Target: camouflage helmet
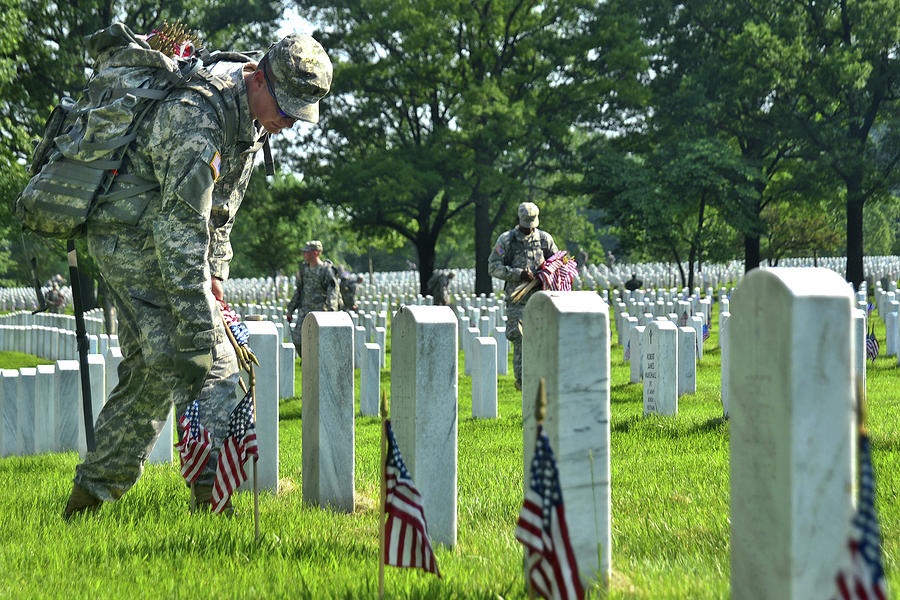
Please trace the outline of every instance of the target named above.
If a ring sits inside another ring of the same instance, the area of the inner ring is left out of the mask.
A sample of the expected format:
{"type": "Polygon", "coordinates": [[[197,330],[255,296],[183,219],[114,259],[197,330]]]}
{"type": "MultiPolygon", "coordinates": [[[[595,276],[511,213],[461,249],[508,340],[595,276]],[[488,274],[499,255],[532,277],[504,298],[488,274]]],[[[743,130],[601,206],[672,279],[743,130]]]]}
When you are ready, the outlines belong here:
{"type": "Polygon", "coordinates": [[[527,228],[533,228],[538,226],[539,222],[539,209],[534,203],[528,202],[524,202],[518,205],[518,218],[520,226],[527,228]]]}
{"type": "Polygon", "coordinates": [[[318,101],[330,91],[333,73],[332,65],[322,45],[309,35],[295,33],[287,36],[270,47],[263,59],[268,77],[273,90],[276,101],[281,109],[290,118],[317,123],[319,119],[318,101]]]}

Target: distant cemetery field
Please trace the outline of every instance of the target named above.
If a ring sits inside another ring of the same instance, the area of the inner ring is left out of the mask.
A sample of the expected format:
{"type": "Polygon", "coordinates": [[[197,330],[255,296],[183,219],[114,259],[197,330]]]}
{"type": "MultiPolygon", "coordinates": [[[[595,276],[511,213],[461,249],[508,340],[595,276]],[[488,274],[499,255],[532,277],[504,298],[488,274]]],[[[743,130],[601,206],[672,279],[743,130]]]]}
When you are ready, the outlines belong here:
{"type": "MultiPolygon", "coordinates": [[[[260,495],[260,543],[254,543],[252,494],[238,494],[235,518],[188,514],[188,493],[174,463],[148,465],[140,482],[117,503],[104,506],[99,516],[64,523],[60,516],[78,457],[76,452],[0,458],[0,597],[87,598],[373,598],[377,595],[379,419],[356,416],[355,473],[356,507],[351,515],[302,503],[300,365],[295,362],[295,397],[280,400],[280,479],[278,496],[260,495]]],[[[697,392],[680,398],[677,417],[643,416],[642,384],[629,384],[630,372],[614,329],[611,356],[611,433],[612,553],[611,598],[729,598],[729,423],[721,417],[719,328],[714,327],[697,368],[697,392]]],[[[471,419],[471,380],[459,366],[458,543],[454,549],[435,548],[443,580],[414,570],[386,569],[386,598],[527,598],[522,571],[523,550],[513,535],[523,492],[521,399],[511,375],[499,375],[499,419],[471,419]]],[[[867,368],[869,416],[888,588],[900,587],[897,559],[900,548],[900,398],[900,373],[895,358],[883,355],[867,368]]],[[[34,365],[37,358],[0,352],[4,368],[34,365]]],[[[388,345],[388,369],[381,372],[381,387],[390,390],[390,349],[388,345]]],[[[876,334],[884,344],[884,322],[876,320],[876,334]]],[[[714,304],[712,323],[718,323],[718,305],[714,304]]]]}

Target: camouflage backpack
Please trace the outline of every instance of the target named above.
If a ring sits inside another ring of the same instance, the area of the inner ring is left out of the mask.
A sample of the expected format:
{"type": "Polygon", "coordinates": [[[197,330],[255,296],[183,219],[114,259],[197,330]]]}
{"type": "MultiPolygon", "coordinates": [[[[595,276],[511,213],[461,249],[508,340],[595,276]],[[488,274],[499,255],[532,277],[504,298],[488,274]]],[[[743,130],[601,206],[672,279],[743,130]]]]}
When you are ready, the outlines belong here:
{"type": "MultiPolygon", "coordinates": [[[[237,108],[224,92],[225,82],[210,75],[199,58],[174,59],[152,47],[122,24],[117,23],[92,35],[88,41],[88,52],[94,60],[94,72],[78,102],[65,97],[48,118],[43,137],[35,147],[30,167],[30,180],[15,202],[15,208],[24,230],[50,238],[73,239],[83,235],[85,223],[94,209],[102,203],[129,200],[144,204],[124,211],[123,222],[136,223],[148,201],[147,193],[158,187],[158,183],[119,172],[129,146],[136,138],[140,124],[152,109],[176,88],[204,88],[208,97],[210,84],[219,91],[217,102],[224,107],[226,142],[234,137],[237,127],[237,108]],[[110,193],[114,181],[124,185],[110,193]]],[[[248,57],[234,53],[222,54],[226,60],[250,61],[248,57]]]]}

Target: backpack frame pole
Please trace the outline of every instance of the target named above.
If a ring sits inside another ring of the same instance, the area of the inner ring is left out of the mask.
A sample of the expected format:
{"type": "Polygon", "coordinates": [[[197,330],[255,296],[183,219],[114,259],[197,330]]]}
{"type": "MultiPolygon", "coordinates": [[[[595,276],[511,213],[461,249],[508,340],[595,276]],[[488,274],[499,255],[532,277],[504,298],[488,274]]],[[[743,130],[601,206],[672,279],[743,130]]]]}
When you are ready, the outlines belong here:
{"type": "Polygon", "coordinates": [[[70,239],[67,243],[67,259],[69,267],[76,325],[76,334],[81,384],[86,446],[89,453],[95,449],[94,425],[93,421],[90,376],[88,361],[88,355],[89,347],[84,318],[83,305],[75,245],[75,241],[70,239]]]}

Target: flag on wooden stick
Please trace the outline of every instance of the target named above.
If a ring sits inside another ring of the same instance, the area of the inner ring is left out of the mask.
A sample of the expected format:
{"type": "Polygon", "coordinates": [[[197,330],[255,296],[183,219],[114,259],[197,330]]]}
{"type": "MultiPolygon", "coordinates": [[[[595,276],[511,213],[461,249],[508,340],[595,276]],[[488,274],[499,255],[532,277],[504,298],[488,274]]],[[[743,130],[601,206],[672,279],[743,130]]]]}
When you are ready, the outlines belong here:
{"type": "Polygon", "coordinates": [[[248,392],[231,413],[227,435],[219,456],[216,473],[216,478],[212,494],[212,507],[214,512],[221,513],[226,507],[228,501],[233,493],[247,478],[244,466],[249,457],[258,458],[258,447],[255,426],[254,409],[251,392],[248,392]]]}
{"type": "Polygon", "coordinates": [[[547,435],[539,423],[537,430],[537,440],[531,467],[531,484],[525,495],[524,503],[519,515],[515,536],[525,547],[525,570],[531,588],[545,598],[555,600],[583,599],[585,594],[579,577],[576,558],[570,542],[558,472],[547,435]]]}
{"type": "Polygon", "coordinates": [[[189,406],[179,420],[179,424],[182,429],[182,439],[175,446],[179,453],[181,461],[181,474],[188,483],[192,483],[198,478],[208,461],[211,448],[211,442],[209,432],[200,424],[199,413],[199,402],[196,398],[189,406]]]}
{"type": "Polygon", "coordinates": [[[384,545],[383,564],[400,567],[420,568],[441,577],[431,544],[428,537],[422,497],[414,484],[404,463],[390,424],[390,420],[385,420],[383,433],[387,438],[387,455],[384,467],[385,487],[385,497],[384,508],[387,519],[384,524],[384,545]]]}

